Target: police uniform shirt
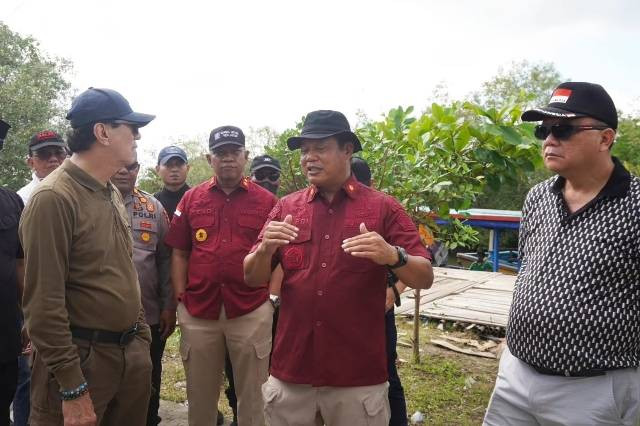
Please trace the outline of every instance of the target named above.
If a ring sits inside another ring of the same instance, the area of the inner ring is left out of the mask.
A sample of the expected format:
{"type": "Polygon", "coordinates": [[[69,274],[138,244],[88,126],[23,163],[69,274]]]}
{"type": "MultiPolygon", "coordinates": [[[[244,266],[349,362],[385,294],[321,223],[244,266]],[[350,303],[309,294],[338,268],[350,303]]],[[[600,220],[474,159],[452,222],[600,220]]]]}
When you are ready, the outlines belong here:
{"type": "Polygon", "coordinates": [[[133,193],[123,197],[132,233],[133,243],[133,259],[138,275],[141,292],[142,303],[145,311],[145,317],[148,324],[153,325],[160,323],[160,312],[165,309],[176,309],[170,279],[170,264],[171,250],[164,243],[164,239],[169,227],[166,213],[161,203],[151,195],[138,189],[134,189],[133,193]]]}

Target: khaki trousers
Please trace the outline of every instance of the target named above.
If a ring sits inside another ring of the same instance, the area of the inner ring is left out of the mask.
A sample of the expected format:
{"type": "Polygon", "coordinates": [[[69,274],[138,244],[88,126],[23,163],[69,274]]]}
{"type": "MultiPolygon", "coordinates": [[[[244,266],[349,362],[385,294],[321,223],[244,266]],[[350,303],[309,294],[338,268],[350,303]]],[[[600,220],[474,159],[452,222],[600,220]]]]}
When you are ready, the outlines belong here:
{"type": "Polygon", "coordinates": [[[309,385],[287,383],[271,376],[262,387],[265,416],[268,426],[389,426],[390,410],[388,398],[388,382],[370,386],[344,387],[313,387],[309,385]]]}
{"type": "MultiPolygon", "coordinates": [[[[146,426],[147,408],[151,390],[151,373],[152,367],[149,352],[149,342],[138,334],[125,348],[115,344],[92,343],[85,340],[73,339],[73,343],[77,346],[83,374],[89,386],[89,392],[98,420],[97,424],[103,426],[146,426]]],[[[58,383],[39,357],[36,349],[31,376],[31,409],[29,421],[31,426],[62,426],[64,422],[62,414],[62,405],[58,383]]]]}
{"type": "Polygon", "coordinates": [[[243,426],[264,426],[264,420],[261,393],[261,385],[267,380],[271,345],[271,332],[273,312],[273,306],[268,299],[263,305],[248,314],[228,320],[223,308],[218,321],[192,317],[182,303],[178,305],[178,316],[181,332],[180,350],[186,374],[189,421],[189,426],[210,426],[215,425],[217,414],[217,407],[225,362],[225,351],[228,349],[232,365],[238,404],[238,425],[243,426]]]}

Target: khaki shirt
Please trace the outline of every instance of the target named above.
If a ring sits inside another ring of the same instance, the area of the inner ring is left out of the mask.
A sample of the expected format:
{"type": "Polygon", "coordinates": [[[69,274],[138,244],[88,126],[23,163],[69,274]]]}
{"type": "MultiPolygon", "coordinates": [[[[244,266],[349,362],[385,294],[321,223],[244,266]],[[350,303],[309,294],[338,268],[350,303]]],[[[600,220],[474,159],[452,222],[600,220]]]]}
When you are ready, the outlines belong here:
{"type": "Polygon", "coordinates": [[[134,192],[123,197],[133,237],[133,259],[138,275],[141,292],[142,302],[145,312],[146,322],[152,326],[160,323],[160,312],[165,309],[176,310],[170,279],[170,267],[171,249],[163,243],[169,227],[167,215],[161,203],[151,195],[135,188],[134,192]]]}
{"type": "Polygon", "coordinates": [[[132,259],[132,236],[120,193],[109,183],[104,186],[68,159],[36,188],[22,216],[19,231],[25,254],[25,288],[23,301],[28,332],[38,355],[55,377],[62,389],[73,389],[85,381],[80,366],[80,360],[71,335],[70,326],[122,332],[138,322],[142,323],[144,337],[150,340],[150,333],[144,319],[137,276],[132,259]]]}

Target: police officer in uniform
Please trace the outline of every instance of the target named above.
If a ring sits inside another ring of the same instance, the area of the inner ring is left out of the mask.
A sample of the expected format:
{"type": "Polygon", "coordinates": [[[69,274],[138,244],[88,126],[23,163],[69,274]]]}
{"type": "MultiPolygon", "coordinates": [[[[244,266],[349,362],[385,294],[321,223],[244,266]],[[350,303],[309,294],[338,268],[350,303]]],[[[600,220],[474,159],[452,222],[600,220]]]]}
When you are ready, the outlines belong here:
{"type": "Polygon", "coordinates": [[[161,203],[151,195],[134,187],[140,167],[136,161],[131,165],[122,168],[110,179],[122,194],[133,236],[133,259],[138,275],[143,306],[145,310],[145,318],[151,329],[152,339],[150,353],[153,365],[152,376],[152,392],[149,404],[147,422],[149,426],[157,425],[161,419],[158,415],[162,367],[162,358],[167,338],[174,332],[176,321],[176,306],[170,281],[170,250],[163,242],[169,226],[168,217],[161,203]]]}

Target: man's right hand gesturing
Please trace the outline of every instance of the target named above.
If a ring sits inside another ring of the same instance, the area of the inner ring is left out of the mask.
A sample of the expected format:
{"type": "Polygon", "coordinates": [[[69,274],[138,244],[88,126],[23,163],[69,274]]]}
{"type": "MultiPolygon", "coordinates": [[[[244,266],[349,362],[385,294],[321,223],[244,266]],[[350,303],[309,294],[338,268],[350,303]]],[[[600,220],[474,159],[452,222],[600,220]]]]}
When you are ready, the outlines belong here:
{"type": "Polygon", "coordinates": [[[288,244],[296,239],[298,234],[299,229],[292,224],[293,220],[292,216],[288,213],[282,222],[274,221],[269,222],[263,235],[262,241],[258,249],[258,251],[264,254],[273,255],[278,248],[288,244]]]}

